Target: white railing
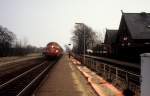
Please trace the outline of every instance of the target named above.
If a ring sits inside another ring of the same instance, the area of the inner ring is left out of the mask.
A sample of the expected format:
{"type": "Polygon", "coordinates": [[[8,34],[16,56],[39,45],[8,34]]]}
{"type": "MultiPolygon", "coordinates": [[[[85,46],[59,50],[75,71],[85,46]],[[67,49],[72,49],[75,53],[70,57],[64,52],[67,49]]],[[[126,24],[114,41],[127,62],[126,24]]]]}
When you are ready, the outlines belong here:
{"type": "MultiPolygon", "coordinates": [[[[102,60],[102,61],[95,57],[87,56],[85,56],[85,66],[89,67],[90,69],[95,71],[98,74],[108,81],[110,82],[119,89],[123,91],[124,89],[128,88],[134,92],[136,94],[133,96],[140,96],[140,87],[141,75],[139,74],[134,73],[136,72],[131,72],[127,70],[121,68],[108,64],[109,63],[104,61],[106,60],[102,60]]],[[[111,63],[116,63],[112,61],[111,63]]]]}

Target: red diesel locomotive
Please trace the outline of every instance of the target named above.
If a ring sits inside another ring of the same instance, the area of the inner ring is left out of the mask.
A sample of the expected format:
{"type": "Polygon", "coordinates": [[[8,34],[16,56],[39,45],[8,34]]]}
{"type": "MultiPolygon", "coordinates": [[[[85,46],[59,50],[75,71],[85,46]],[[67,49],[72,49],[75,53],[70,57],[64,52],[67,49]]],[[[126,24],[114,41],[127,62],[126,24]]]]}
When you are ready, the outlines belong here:
{"type": "Polygon", "coordinates": [[[58,43],[54,42],[51,42],[47,44],[46,48],[43,49],[43,54],[48,58],[57,58],[61,56],[62,56],[63,52],[63,50],[58,43]]]}

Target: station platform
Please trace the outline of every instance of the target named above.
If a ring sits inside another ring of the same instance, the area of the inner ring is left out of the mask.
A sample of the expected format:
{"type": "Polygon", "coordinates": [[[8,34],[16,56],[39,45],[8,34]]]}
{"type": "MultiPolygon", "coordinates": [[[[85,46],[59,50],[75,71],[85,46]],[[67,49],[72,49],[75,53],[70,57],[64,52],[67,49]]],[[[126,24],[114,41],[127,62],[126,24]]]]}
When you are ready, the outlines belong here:
{"type": "Polygon", "coordinates": [[[68,55],[64,55],[58,62],[50,71],[49,73],[34,93],[33,96],[98,96],[98,95],[90,85],[86,78],[83,75],[77,68],[76,65],[71,62],[71,58],[68,57],[68,55]]]}
{"type": "Polygon", "coordinates": [[[87,80],[89,83],[99,96],[124,96],[122,91],[119,90],[114,86],[110,83],[108,82],[99,75],[97,74],[96,73],[85,66],[81,65],[81,63],[77,60],[73,58],[71,60],[72,64],[76,65],[77,68],[83,75],[87,80]]]}

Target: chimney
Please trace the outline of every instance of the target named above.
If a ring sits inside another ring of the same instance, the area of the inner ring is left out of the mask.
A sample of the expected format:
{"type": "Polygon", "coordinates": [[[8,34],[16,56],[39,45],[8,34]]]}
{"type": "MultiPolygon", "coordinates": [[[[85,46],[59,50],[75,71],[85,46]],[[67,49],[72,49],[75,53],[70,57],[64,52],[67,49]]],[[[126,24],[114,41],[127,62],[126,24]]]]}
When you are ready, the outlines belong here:
{"type": "Polygon", "coordinates": [[[147,13],[145,12],[141,12],[140,15],[144,17],[148,16],[147,15],[147,13]]]}

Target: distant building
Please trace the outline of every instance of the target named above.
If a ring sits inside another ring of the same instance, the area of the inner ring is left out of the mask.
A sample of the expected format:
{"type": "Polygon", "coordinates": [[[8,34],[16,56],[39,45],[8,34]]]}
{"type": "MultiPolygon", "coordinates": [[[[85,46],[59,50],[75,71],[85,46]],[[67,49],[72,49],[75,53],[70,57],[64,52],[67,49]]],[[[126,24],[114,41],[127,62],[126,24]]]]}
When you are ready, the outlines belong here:
{"type": "Polygon", "coordinates": [[[106,29],[106,32],[104,42],[106,49],[107,47],[107,53],[109,57],[111,54],[115,54],[116,53],[116,49],[117,45],[116,47],[116,42],[118,30],[114,30],[106,29]]]}
{"type": "Polygon", "coordinates": [[[92,50],[93,50],[93,55],[100,56],[108,56],[108,50],[104,43],[100,43],[102,44],[96,44],[98,45],[94,46],[92,50]]]}

